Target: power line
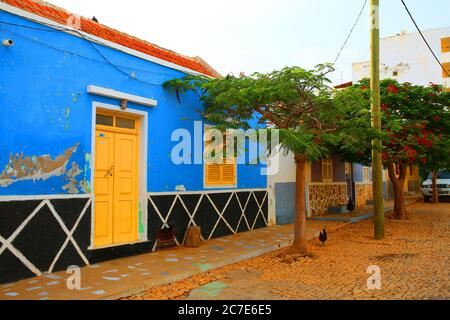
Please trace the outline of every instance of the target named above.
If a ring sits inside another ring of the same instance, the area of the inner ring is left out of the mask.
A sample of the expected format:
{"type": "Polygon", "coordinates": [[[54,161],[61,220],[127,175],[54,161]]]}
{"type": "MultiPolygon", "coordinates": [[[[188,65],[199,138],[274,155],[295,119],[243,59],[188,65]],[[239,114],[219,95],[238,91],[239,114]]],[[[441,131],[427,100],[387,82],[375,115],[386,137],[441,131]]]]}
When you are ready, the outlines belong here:
{"type": "Polygon", "coordinates": [[[450,76],[450,75],[448,71],[445,68],[433,50],[423,34],[415,20],[412,15],[404,0],[401,0],[402,3],[411,19],[422,38],[430,51],[438,63],[447,75],[449,78],[450,76]]]}
{"type": "Polygon", "coordinates": [[[345,41],[336,57],[334,61],[334,65],[337,62],[341,54],[348,42],[351,36],[363,13],[366,6],[368,0],[365,0],[360,12],[357,18],[348,35],[345,41]]]}
{"type": "Polygon", "coordinates": [[[145,81],[131,76],[126,72],[121,69],[116,65],[111,62],[94,44],[85,37],[82,33],[77,30],[74,31],[79,34],[81,38],[85,39],[96,52],[101,56],[102,56],[105,61],[119,72],[132,79],[139,82],[150,85],[155,86],[161,86],[161,85],[148,82],[145,81]]]}
{"type": "MultiPolygon", "coordinates": [[[[75,29],[63,28],[55,26],[50,26],[55,29],[46,29],[29,26],[6,22],[0,20],[0,24],[10,25],[13,26],[26,28],[34,30],[42,31],[47,32],[68,31],[77,33],[80,37],[88,43],[105,61],[119,72],[131,79],[148,85],[155,86],[162,86],[161,84],[157,84],[149,82],[133,77],[123,70],[118,66],[111,62],[92,42],[93,40],[83,34],[75,29]]],[[[34,41],[47,46],[67,53],[74,54],[79,56],[84,57],[75,53],[66,51],[49,45],[41,42],[30,39],[34,41]]],[[[4,31],[13,33],[15,32],[5,30],[4,31]]],[[[98,60],[90,59],[99,62],[98,60]]],[[[143,70],[139,71],[148,72],[143,70]]],[[[28,37],[22,36],[26,38],[28,37]]]]}
{"type": "MultiPolygon", "coordinates": [[[[49,48],[58,51],[78,57],[91,61],[99,63],[107,63],[107,62],[72,51],[66,50],[38,40],[34,38],[26,36],[23,34],[12,31],[6,29],[0,28],[0,31],[2,31],[27,40],[49,48]]],[[[170,73],[165,72],[161,72],[146,70],[129,66],[117,64],[118,67],[132,70],[133,71],[138,71],[144,73],[156,74],[161,75],[170,75],[170,73]]],[[[53,30],[37,29],[43,31],[55,32],[57,30],[53,30]]],[[[4,24],[4,22],[0,21],[0,24],[4,24]]],[[[11,24],[12,26],[16,24],[11,24]]],[[[31,29],[36,29],[35,27],[31,29]]],[[[11,25],[9,23],[6,24],[11,25]]]]}

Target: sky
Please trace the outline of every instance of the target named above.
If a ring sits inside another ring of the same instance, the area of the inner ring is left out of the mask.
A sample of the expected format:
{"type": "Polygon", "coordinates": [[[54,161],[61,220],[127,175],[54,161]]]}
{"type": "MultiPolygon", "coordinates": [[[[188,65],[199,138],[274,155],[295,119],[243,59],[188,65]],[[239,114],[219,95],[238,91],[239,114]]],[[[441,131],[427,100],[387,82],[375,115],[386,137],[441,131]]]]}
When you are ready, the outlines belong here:
{"type": "MultiPolygon", "coordinates": [[[[365,0],[155,0],[48,0],[49,2],[85,17],[95,16],[101,23],[171,50],[190,56],[200,56],[222,74],[238,73],[268,72],[288,66],[299,66],[305,68],[312,68],[319,63],[333,62],[358,15],[365,0]]],[[[330,77],[335,84],[351,80],[351,66],[353,62],[365,61],[369,59],[369,0],[363,14],[336,66],[336,70],[330,77]]],[[[450,0],[405,0],[422,30],[450,26],[450,0]]],[[[380,13],[381,37],[398,34],[403,30],[410,32],[416,31],[399,0],[381,0],[380,13]]]]}

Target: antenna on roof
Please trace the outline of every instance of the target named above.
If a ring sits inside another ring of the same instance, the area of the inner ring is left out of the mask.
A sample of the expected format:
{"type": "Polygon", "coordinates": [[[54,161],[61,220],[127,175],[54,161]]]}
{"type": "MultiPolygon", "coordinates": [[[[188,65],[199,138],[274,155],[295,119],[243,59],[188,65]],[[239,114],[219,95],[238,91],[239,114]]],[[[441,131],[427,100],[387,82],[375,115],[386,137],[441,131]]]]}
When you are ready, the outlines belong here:
{"type": "Polygon", "coordinates": [[[93,15],[92,21],[96,22],[97,24],[99,22],[97,18],[94,16],[93,15]]]}

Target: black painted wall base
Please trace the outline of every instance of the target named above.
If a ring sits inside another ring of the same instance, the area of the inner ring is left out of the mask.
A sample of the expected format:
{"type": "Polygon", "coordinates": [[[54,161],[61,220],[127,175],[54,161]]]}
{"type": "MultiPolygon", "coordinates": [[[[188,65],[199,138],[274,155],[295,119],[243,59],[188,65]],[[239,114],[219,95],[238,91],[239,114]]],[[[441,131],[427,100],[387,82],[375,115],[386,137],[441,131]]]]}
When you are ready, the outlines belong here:
{"type": "Polygon", "coordinates": [[[175,235],[178,243],[183,244],[186,229],[194,224],[201,227],[203,239],[210,239],[266,227],[268,219],[268,194],[264,191],[232,191],[226,192],[189,194],[153,195],[148,196],[148,241],[132,245],[127,245],[97,250],[88,250],[91,239],[91,220],[92,198],[80,198],[49,200],[6,201],[0,203],[0,284],[11,282],[33,277],[40,274],[65,270],[70,266],[75,265],[81,267],[90,264],[151,252],[156,248],[156,233],[166,224],[176,226],[175,235]],[[64,224],[67,230],[74,231],[72,239],[60,224],[64,224]],[[68,238],[68,244],[63,247],[68,238]]]}
{"type": "Polygon", "coordinates": [[[148,220],[149,240],[154,242],[156,238],[156,232],[166,224],[170,226],[175,225],[175,235],[178,242],[183,244],[186,229],[194,224],[201,227],[203,238],[206,240],[265,227],[268,225],[268,195],[267,191],[229,191],[231,192],[204,193],[194,194],[152,195],[149,197],[148,214],[148,220]]]}
{"type": "Polygon", "coordinates": [[[83,199],[43,200],[0,202],[0,249],[0,283],[5,283],[35,276],[40,273],[61,271],[72,265],[85,266],[90,242],[91,222],[91,201],[88,197],[83,199]],[[70,232],[74,228],[73,241],[69,241],[60,253],[68,236],[61,224],[62,222],[70,232]],[[80,249],[81,255],[77,250],[76,246],[80,249]]]}

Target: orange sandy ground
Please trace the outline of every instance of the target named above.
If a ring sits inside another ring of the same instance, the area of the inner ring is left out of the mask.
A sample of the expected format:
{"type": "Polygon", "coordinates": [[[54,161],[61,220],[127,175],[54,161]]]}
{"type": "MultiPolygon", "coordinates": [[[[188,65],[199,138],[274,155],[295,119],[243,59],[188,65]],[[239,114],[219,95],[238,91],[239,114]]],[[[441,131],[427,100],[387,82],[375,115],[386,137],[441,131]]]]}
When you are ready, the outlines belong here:
{"type": "Polygon", "coordinates": [[[349,225],[330,233],[326,246],[322,246],[317,240],[309,241],[309,248],[314,257],[288,261],[281,257],[283,250],[226,267],[190,278],[180,282],[154,288],[142,295],[128,298],[142,300],[187,299],[229,299],[233,300],[256,299],[300,299],[304,300],[351,299],[450,299],[449,244],[450,203],[437,205],[418,203],[408,207],[412,219],[407,221],[386,220],[386,240],[376,241],[372,239],[373,226],[371,221],[364,221],[353,225],[349,225]],[[367,269],[371,264],[381,267],[382,290],[367,290],[367,269]],[[210,292],[201,290],[203,285],[219,282],[223,288],[210,292]]]}

